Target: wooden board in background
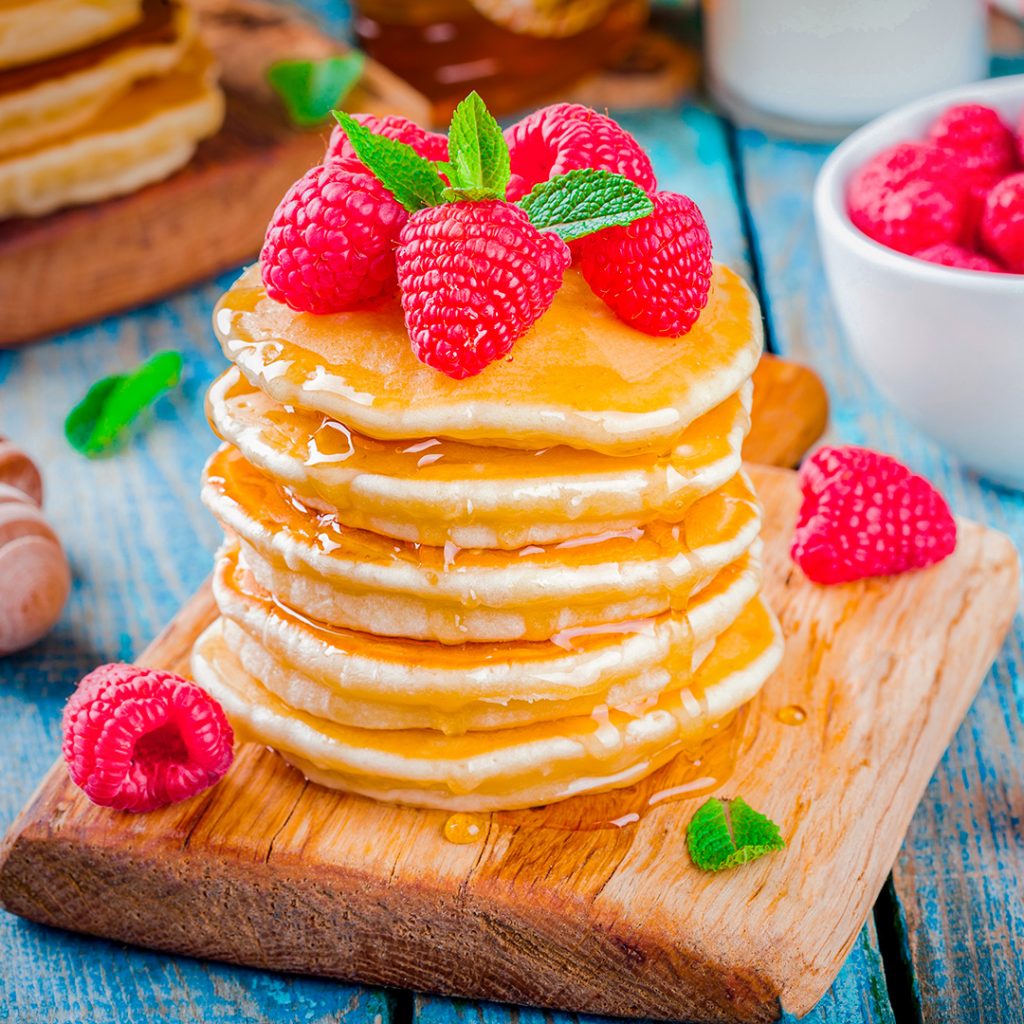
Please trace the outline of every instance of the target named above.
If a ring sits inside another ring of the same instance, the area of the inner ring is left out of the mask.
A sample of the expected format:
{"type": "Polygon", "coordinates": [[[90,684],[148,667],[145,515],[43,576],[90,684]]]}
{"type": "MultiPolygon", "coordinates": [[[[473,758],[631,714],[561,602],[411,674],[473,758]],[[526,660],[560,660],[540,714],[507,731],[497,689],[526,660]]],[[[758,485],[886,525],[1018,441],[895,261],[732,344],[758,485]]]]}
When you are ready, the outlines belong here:
{"type": "MultiPolygon", "coordinates": [[[[288,58],[318,58],[344,48],[292,12],[257,0],[197,0],[202,34],[218,59],[227,100],[226,123],[217,135],[201,143],[191,163],[170,178],[123,197],[96,204],[65,209],[45,217],[0,221],[0,348],[8,347],[144,302],[251,259],[258,253],[269,218],[286,189],[322,156],[327,129],[305,133],[291,126],[265,80],[265,70],[275,61],[288,58]]],[[[356,108],[381,113],[400,111],[413,116],[426,110],[422,96],[371,61],[349,102],[356,108]]]]}
{"type": "MultiPolygon", "coordinates": [[[[678,759],[636,787],[535,810],[486,816],[486,836],[478,845],[453,846],[441,836],[445,814],[390,806],[310,786],[271,751],[245,744],[224,782],[191,801],[140,817],[89,805],[58,764],[13,827],[0,856],[0,903],[34,920],[190,955],[448,993],[616,1015],[719,1021],[769,1021],[810,1009],[829,986],[865,920],[933,768],[969,705],[1012,619],[1019,575],[1014,547],[1003,535],[965,521],[955,555],[927,572],[833,588],[810,585],[788,562],[788,541],[800,498],[794,475],[788,471],[752,467],[766,510],[767,593],[788,635],[784,664],[733,727],[734,763],[718,792],[743,796],[782,825],[787,851],[718,876],[694,870],[685,853],[685,825],[702,797],[646,807],[651,794],[694,782],[694,769],[678,759]],[[806,723],[787,726],[776,715],[789,704],[807,709],[806,723]],[[597,827],[629,810],[641,812],[639,823],[623,828],[597,827]]],[[[154,665],[184,671],[193,639],[215,613],[205,588],[180,613],[142,659],[154,665]]]]}

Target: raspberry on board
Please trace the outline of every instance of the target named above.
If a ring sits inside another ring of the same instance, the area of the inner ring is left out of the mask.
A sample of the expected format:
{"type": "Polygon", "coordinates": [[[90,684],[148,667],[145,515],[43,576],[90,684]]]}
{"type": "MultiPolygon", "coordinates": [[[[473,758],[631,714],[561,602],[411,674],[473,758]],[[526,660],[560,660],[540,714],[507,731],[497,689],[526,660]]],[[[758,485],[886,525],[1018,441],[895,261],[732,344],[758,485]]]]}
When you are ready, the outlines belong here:
{"type": "Polygon", "coordinates": [[[579,104],[561,103],[540,109],[508,128],[504,133],[510,152],[512,178],[506,195],[513,203],[527,193],[536,184],[574,169],[595,168],[622,174],[650,193],[656,188],[656,178],[649,158],[634,138],[611,118],[579,104]]]}
{"type": "Polygon", "coordinates": [[[935,146],[907,141],[878,153],[852,176],[847,188],[847,209],[853,224],[875,241],[900,252],[911,254],[941,242],[955,241],[961,237],[967,213],[967,193],[969,184],[955,159],[935,146]]]}
{"type": "Polygon", "coordinates": [[[516,342],[549,307],[570,261],[569,248],[555,233],[538,231],[520,208],[499,200],[449,203],[420,210],[411,216],[401,233],[396,258],[405,318],[414,351],[420,360],[458,380],[476,374],[494,361],[507,355],[516,342]]]}
{"type": "Polygon", "coordinates": [[[592,289],[622,320],[649,334],[677,338],[690,330],[707,303],[712,275],[712,248],[709,232],[699,208],[688,196],[658,191],[651,197],[655,209],[651,214],[628,225],[608,228],[578,240],[576,264],[592,289]]]}
{"type": "Polygon", "coordinates": [[[916,258],[929,262],[948,267],[987,272],[1002,272],[1003,268],[999,264],[982,254],[969,249],[955,243],[939,243],[914,254],[916,258]]]}
{"type": "Polygon", "coordinates": [[[233,731],[220,705],[195,684],[171,673],[125,664],[102,665],[84,677],[64,708],[62,753],[72,779],[95,804],[136,812],[146,812],[190,797],[220,781],[233,760],[233,731]]]}
{"type": "Polygon", "coordinates": [[[1019,172],[1003,179],[988,192],[982,214],[980,232],[982,244],[986,252],[998,260],[1011,272],[1024,274],[1024,172],[1019,172]]]}
{"type": "Polygon", "coordinates": [[[260,257],[262,278],[268,295],[296,310],[318,314],[329,314],[359,308],[393,291],[396,284],[394,250],[401,229],[409,214],[371,173],[349,171],[338,162],[312,168],[290,188],[278,206],[269,225],[260,257]]]}
{"type": "MultiPolygon", "coordinates": [[[[355,114],[354,119],[374,133],[409,145],[421,156],[432,161],[448,161],[448,141],[445,135],[428,131],[409,119],[399,115],[387,115],[381,118],[371,114],[355,114]]],[[[338,162],[347,169],[356,172],[365,172],[366,169],[358,159],[346,134],[340,125],[335,125],[327,146],[324,163],[338,162]]]]}
{"type": "Polygon", "coordinates": [[[928,141],[954,157],[967,171],[980,173],[986,176],[989,183],[1013,171],[1017,165],[1017,142],[1012,130],[994,109],[980,104],[961,104],[949,108],[933,122],[928,131],[928,141]]]}
{"type": "Polygon", "coordinates": [[[828,446],[820,449],[800,467],[800,483],[803,496],[790,554],[811,581],[824,584],[837,584],[870,577],[900,573],[937,563],[952,553],[956,545],[956,523],[943,497],[929,482],[889,456],[865,448],[828,446]]]}

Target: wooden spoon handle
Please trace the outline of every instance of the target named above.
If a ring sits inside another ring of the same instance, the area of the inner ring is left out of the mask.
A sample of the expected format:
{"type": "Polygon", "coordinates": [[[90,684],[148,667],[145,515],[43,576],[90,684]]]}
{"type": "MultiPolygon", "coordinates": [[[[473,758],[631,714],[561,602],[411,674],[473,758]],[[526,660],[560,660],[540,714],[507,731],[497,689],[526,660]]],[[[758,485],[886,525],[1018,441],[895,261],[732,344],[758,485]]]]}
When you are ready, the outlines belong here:
{"type": "Polygon", "coordinates": [[[71,574],[65,554],[56,533],[46,521],[40,509],[43,491],[40,470],[26,453],[7,440],[0,438],[0,657],[31,645],[47,634],[59,618],[71,588],[71,574]]]}

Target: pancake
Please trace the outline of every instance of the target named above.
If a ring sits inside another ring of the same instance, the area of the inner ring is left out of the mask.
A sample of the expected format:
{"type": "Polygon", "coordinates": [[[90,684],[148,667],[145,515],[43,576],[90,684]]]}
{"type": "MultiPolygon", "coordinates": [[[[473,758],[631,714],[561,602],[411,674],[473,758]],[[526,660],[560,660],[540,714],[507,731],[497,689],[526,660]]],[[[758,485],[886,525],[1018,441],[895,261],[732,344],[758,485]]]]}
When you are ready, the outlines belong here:
{"type": "Polygon", "coordinates": [[[437,439],[383,441],[367,437],[320,413],[277,404],[232,368],[210,387],[207,404],[213,428],[255,466],[292,489],[312,508],[333,512],[344,525],[438,548],[450,542],[460,546],[511,549],[637,527],[654,520],[677,522],[695,500],[728,482],[739,469],[742,442],[749,428],[751,382],[688,427],[668,454],[616,457],[559,446],[536,452],[437,439]]]}
{"type": "Polygon", "coordinates": [[[667,452],[689,424],[727,400],[750,378],[762,349],[761,317],[756,299],[736,273],[719,264],[714,271],[710,301],[693,329],[682,339],[658,339],[626,325],[593,293],[576,270],[568,270],[550,308],[516,344],[509,359],[497,361],[469,380],[454,380],[420,362],[413,354],[397,297],[388,298],[376,309],[328,315],[301,313],[266,297],[257,266],[250,267],[219,302],[213,323],[225,354],[250,381],[279,403],[319,411],[368,436],[381,439],[440,438],[535,450],[561,445],[616,455],[667,452]]]}
{"type": "Polygon", "coordinates": [[[369,728],[408,727],[414,723],[452,733],[473,729],[504,728],[514,723],[533,722],[591,710],[598,703],[622,704],[659,692],[690,675],[703,646],[727,628],[758,591],[762,577],[760,543],[720,573],[685,608],[652,617],[564,631],[542,642],[468,643],[457,646],[386,637],[326,625],[304,617],[261,588],[234,548],[221,551],[213,578],[214,599],[227,622],[226,633],[240,654],[246,633],[247,667],[269,687],[276,677],[293,700],[309,680],[317,686],[318,713],[369,728]],[[305,677],[293,686],[295,675],[305,677]]]}
{"type": "Polygon", "coordinates": [[[35,147],[50,140],[63,139],[92,120],[140,79],[166,74],[180,63],[195,33],[194,20],[186,6],[164,0],[147,0],[143,20],[136,27],[112,40],[80,52],[23,68],[0,72],[0,155],[35,147]]]}
{"type": "Polygon", "coordinates": [[[657,615],[672,608],[685,608],[689,596],[744,553],[759,536],[761,513],[749,480],[740,476],[694,505],[680,524],[659,523],[511,553],[482,549],[440,548],[404,543],[341,525],[333,513],[315,514],[228,448],[222,448],[207,464],[202,498],[226,531],[239,537],[244,562],[261,586],[307,617],[329,624],[372,633],[457,644],[483,641],[544,640],[563,630],[657,615]]]}
{"type": "Polygon", "coordinates": [[[710,727],[752,697],[781,660],[781,641],[777,624],[761,599],[756,597],[717,642],[694,676],[683,687],[665,691],[650,707],[597,708],[593,714],[496,731],[450,736],[429,729],[373,730],[343,726],[289,707],[251,676],[224,642],[219,620],[200,637],[195,646],[192,668],[196,681],[218,700],[243,735],[274,748],[319,784],[402,803],[451,810],[484,811],[534,806],[585,792],[597,792],[629,784],[650,773],[690,743],[697,743],[710,727]]]}
{"type": "Polygon", "coordinates": [[[0,5],[0,69],[32,64],[88,47],[128,29],[142,20],[142,0],[104,0],[100,3],[90,0],[4,0],[0,5]]]}
{"type": "Polygon", "coordinates": [[[41,215],[63,206],[93,202],[130,192],[173,173],[190,159],[199,140],[217,132],[223,120],[224,99],[216,84],[215,68],[210,56],[195,43],[180,65],[167,75],[142,81],[102,111],[74,135],[59,142],[30,149],[0,159],[0,218],[18,215],[41,215]]]}

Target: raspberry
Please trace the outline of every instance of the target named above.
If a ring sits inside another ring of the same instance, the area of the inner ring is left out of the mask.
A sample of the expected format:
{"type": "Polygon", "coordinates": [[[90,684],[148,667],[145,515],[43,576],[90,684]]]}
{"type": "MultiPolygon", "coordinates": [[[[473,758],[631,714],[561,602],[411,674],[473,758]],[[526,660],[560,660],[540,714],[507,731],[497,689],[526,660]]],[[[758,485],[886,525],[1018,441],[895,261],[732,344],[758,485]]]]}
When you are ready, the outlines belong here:
{"type": "Polygon", "coordinates": [[[510,151],[512,176],[508,191],[509,201],[517,201],[537,183],[574,169],[596,168],[623,174],[651,194],[657,186],[650,159],[633,137],[610,118],[579,104],[561,103],[540,109],[507,129],[505,135],[510,151]]]}
{"type": "MultiPolygon", "coordinates": [[[[427,131],[412,121],[399,115],[388,115],[381,118],[368,114],[357,114],[354,119],[376,134],[408,144],[421,156],[432,161],[448,161],[448,141],[445,135],[427,131]]],[[[346,169],[356,172],[365,172],[365,168],[357,158],[345,132],[340,125],[336,125],[331,133],[324,160],[325,164],[335,162],[341,163],[346,169]]]]}
{"type": "Polygon", "coordinates": [[[841,583],[874,576],[893,574],[930,565],[947,557],[956,546],[956,524],[945,501],[930,483],[894,459],[867,449],[854,447],[824,447],[803,464],[799,473],[803,498],[790,555],[810,580],[825,584],[841,583]]]}
{"type": "Polygon", "coordinates": [[[608,228],[579,240],[577,265],[593,291],[611,307],[622,320],[651,335],[679,336],[688,332],[698,318],[708,299],[712,270],[710,237],[703,216],[694,202],[684,195],[662,192],[653,194],[654,213],[625,226],[608,228]]]}
{"type": "Polygon", "coordinates": [[[995,185],[987,195],[982,215],[980,232],[983,248],[1012,272],[1024,274],[1024,171],[1005,178],[995,185]]]}
{"type": "Polygon", "coordinates": [[[927,139],[934,145],[954,157],[966,171],[983,174],[989,183],[1011,172],[1017,164],[1016,141],[1013,133],[994,109],[978,104],[964,104],[949,108],[930,126],[927,139]]]}
{"type": "Polygon", "coordinates": [[[401,233],[396,257],[405,319],[417,358],[456,379],[475,375],[495,360],[507,355],[513,345],[550,306],[570,259],[568,248],[556,234],[538,231],[519,208],[499,200],[475,202],[457,202],[427,208],[412,215],[401,233]]]}
{"type": "Polygon", "coordinates": [[[84,677],[66,705],[63,716],[63,755],[73,780],[95,804],[136,812],[148,811],[188,798],[220,781],[233,760],[233,731],[219,704],[195,684],[171,673],[123,664],[102,665],[84,677]]]}
{"type": "Polygon", "coordinates": [[[261,254],[261,272],[268,296],[297,310],[324,315],[360,307],[395,288],[394,245],[408,215],[405,210],[373,175],[353,172],[336,163],[312,168],[289,189],[275,212],[269,226],[261,254]]]}
{"type": "Polygon", "coordinates": [[[1003,267],[985,256],[957,244],[947,242],[937,244],[913,254],[916,258],[944,266],[978,271],[993,272],[1002,272],[1003,267]]]}
{"type": "Polygon", "coordinates": [[[955,160],[936,147],[920,143],[900,143],[876,155],[853,175],[847,189],[848,211],[853,224],[875,241],[901,252],[910,254],[940,242],[952,241],[961,236],[966,216],[966,194],[969,185],[955,160]]]}

